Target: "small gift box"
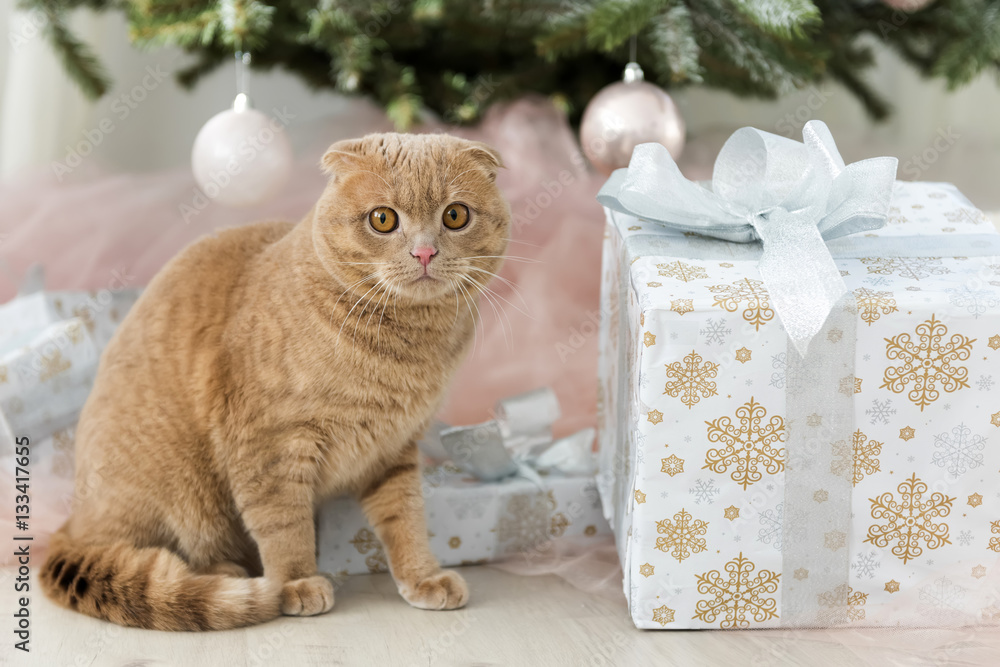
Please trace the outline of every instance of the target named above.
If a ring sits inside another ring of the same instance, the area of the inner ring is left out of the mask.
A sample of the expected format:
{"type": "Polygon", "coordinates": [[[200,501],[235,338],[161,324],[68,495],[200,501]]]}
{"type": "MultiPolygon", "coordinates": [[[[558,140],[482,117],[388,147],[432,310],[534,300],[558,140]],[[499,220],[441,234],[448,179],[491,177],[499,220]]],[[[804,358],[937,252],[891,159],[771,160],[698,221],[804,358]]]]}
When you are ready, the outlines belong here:
{"type": "MultiPolygon", "coordinates": [[[[443,566],[480,564],[514,554],[544,555],[552,539],[562,537],[594,538],[611,532],[602,512],[593,474],[595,466],[591,449],[595,433],[590,428],[553,443],[550,426],[558,417],[558,405],[552,391],[545,389],[506,399],[496,407],[497,419],[472,427],[436,428],[420,446],[429,460],[423,470],[423,489],[431,549],[443,566]]],[[[341,576],[352,574],[387,571],[386,555],[354,498],[339,498],[327,502],[319,510],[317,536],[320,569],[341,576]]]]}
{"type": "Polygon", "coordinates": [[[124,289],[95,292],[44,291],[40,290],[19,296],[0,307],[0,451],[12,452],[14,437],[28,436],[34,441],[39,441],[75,424],[92,386],[100,354],[121,319],[138,298],[138,290],[124,289]]]}
{"type": "Polygon", "coordinates": [[[685,180],[662,146],[638,146],[629,168],[615,173],[600,194],[608,219],[603,265],[598,485],[618,546],[632,618],[639,628],[682,629],[862,625],[964,625],[1000,621],[1000,493],[1000,403],[993,392],[1000,377],[1000,237],[986,218],[950,184],[894,182],[895,161],[884,157],[845,166],[824,124],[811,122],[801,143],[748,128],[735,133],[719,155],[710,189],[685,180]]]}

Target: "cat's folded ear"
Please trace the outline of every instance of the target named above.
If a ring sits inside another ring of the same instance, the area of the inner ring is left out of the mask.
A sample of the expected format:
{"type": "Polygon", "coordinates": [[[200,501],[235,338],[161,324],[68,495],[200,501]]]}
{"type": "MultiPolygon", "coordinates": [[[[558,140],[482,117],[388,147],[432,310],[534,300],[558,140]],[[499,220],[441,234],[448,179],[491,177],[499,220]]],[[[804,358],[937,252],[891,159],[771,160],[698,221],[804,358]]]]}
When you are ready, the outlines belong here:
{"type": "Polygon", "coordinates": [[[498,151],[493,147],[481,142],[475,141],[469,141],[469,146],[464,151],[470,154],[480,165],[486,168],[491,180],[495,180],[499,169],[504,167],[502,159],[498,151]]]}
{"type": "Polygon", "coordinates": [[[350,139],[337,142],[330,146],[330,147],[321,159],[321,167],[323,172],[331,176],[336,176],[336,173],[342,168],[351,166],[362,155],[363,149],[363,139],[350,139]]]}

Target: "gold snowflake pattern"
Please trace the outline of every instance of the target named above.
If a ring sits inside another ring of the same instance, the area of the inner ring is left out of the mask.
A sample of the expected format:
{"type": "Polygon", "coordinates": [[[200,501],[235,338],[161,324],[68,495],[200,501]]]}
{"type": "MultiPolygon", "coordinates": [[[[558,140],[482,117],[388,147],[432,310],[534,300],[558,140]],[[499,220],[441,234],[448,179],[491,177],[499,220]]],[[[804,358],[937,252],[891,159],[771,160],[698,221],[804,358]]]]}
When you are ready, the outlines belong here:
{"type": "Polygon", "coordinates": [[[690,265],[680,261],[675,262],[655,264],[660,276],[669,277],[685,282],[689,282],[698,279],[705,279],[710,278],[703,267],[690,265]]]}
{"type": "Polygon", "coordinates": [[[914,475],[898,485],[897,492],[901,495],[898,502],[892,492],[886,492],[870,500],[872,506],[871,515],[873,519],[886,521],[885,525],[877,523],[870,526],[865,541],[881,548],[888,546],[891,542],[896,542],[892,549],[892,554],[901,559],[903,563],[918,557],[924,552],[920,542],[926,542],[926,548],[935,549],[949,543],[949,526],[942,520],[939,524],[935,519],[947,517],[950,513],[955,498],[950,498],[940,492],[934,492],[925,501],[924,496],[928,489],[927,484],[914,475]]]}
{"type": "Polygon", "coordinates": [[[733,424],[729,416],[722,416],[711,422],[706,422],[708,439],[711,443],[721,443],[724,447],[707,450],[705,468],[722,475],[733,465],[731,479],[742,485],[745,490],[752,484],[762,479],[761,467],[767,474],[776,474],[784,470],[784,449],[774,446],[785,441],[785,424],[782,417],[774,414],[766,424],[762,423],[768,411],[752,397],[749,402],[736,409],[736,417],[739,421],[738,426],[733,424]]]}
{"type": "Polygon", "coordinates": [[[564,513],[560,512],[556,512],[551,518],[550,525],[549,534],[554,537],[560,537],[565,534],[565,532],[571,523],[564,513]]]}
{"type": "Polygon", "coordinates": [[[461,545],[461,537],[457,536],[454,536],[449,539],[448,544],[451,549],[458,549],[461,545]]]}
{"type": "Polygon", "coordinates": [[[78,322],[75,322],[66,327],[66,334],[72,344],[80,344],[83,340],[83,330],[78,322]]]}
{"type": "Polygon", "coordinates": [[[554,498],[549,494],[536,493],[515,493],[508,499],[496,524],[497,541],[502,545],[502,553],[521,553],[538,548],[546,544],[550,538],[549,534],[551,513],[555,508],[554,498]]]}
{"type": "Polygon", "coordinates": [[[8,371],[6,365],[0,365],[0,384],[8,383],[8,371]]]}
{"type": "Polygon", "coordinates": [[[672,477],[684,471],[684,460],[674,455],[669,456],[669,457],[661,459],[661,471],[672,477]]]}
{"type": "Polygon", "coordinates": [[[813,413],[807,417],[806,421],[808,426],[813,428],[818,427],[822,424],[822,416],[816,413],[813,413]]]}
{"type": "Polygon", "coordinates": [[[988,346],[994,350],[1000,349],[1000,335],[994,335],[989,338],[988,346]]]}
{"type": "Polygon", "coordinates": [[[671,397],[680,397],[682,403],[691,409],[701,398],[706,398],[717,395],[716,382],[711,380],[717,376],[718,364],[708,361],[703,362],[703,358],[693,350],[690,354],[684,357],[683,362],[675,362],[665,365],[667,381],[664,393],[671,397]]]}
{"type": "Polygon", "coordinates": [[[663,285],[659,282],[655,281],[649,281],[651,282],[647,282],[647,286],[651,288],[658,288],[662,286],[663,285]]]}
{"type": "Polygon", "coordinates": [[[862,389],[862,379],[854,376],[846,376],[840,380],[839,387],[839,392],[845,395],[850,396],[854,394],[861,393],[862,389]]]}
{"type": "Polygon", "coordinates": [[[836,551],[846,546],[846,532],[835,530],[824,533],[824,547],[832,551],[836,551]]]}
{"type": "Polygon", "coordinates": [[[752,351],[747,348],[743,347],[735,351],[735,359],[741,363],[745,364],[751,360],[752,351]]]}
{"type": "Polygon", "coordinates": [[[93,309],[87,306],[78,306],[73,309],[72,315],[82,321],[88,332],[94,333],[96,323],[93,309]]]}
{"type": "Polygon", "coordinates": [[[968,496],[967,503],[970,507],[977,507],[982,504],[983,496],[977,493],[975,493],[968,496]]]}
{"type": "Polygon", "coordinates": [[[830,329],[827,335],[827,339],[832,343],[838,343],[843,337],[843,331],[834,327],[833,329],[830,329]]]}
{"type": "MultiPolygon", "coordinates": [[[[1000,537],[991,537],[988,546],[990,550],[1000,553],[1000,537]]],[[[1000,520],[991,522],[991,532],[995,535],[1000,535],[1000,520]]]]}
{"type": "Polygon", "coordinates": [[[984,621],[991,622],[1000,621],[1000,604],[995,603],[987,607],[982,608],[981,611],[984,621]]]}
{"type": "Polygon", "coordinates": [[[820,622],[825,625],[842,625],[845,621],[849,622],[864,620],[865,616],[864,606],[867,602],[868,594],[855,591],[848,584],[841,584],[833,590],[822,593],[818,596],[819,604],[828,608],[820,612],[820,622]]]}
{"type": "Polygon", "coordinates": [[[655,548],[664,552],[669,552],[679,563],[693,554],[700,553],[706,550],[706,541],[702,536],[707,533],[708,522],[694,518],[682,508],[680,512],[674,515],[673,520],[667,519],[656,522],[658,533],[666,536],[656,538],[655,548]]]}
{"type": "Polygon", "coordinates": [[[940,257],[914,258],[860,258],[861,262],[866,265],[869,274],[888,275],[897,275],[903,279],[920,280],[933,275],[943,275],[952,272],[948,268],[942,265],[940,257]]]}
{"type": "Polygon", "coordinates": [[[724,518],[732,521],[738,518],[740,514],[740,509],[733,505],[724,509],[724,518]]]}
{"type": "Polygon", "coordinates": [[[780,574],[762,568],[754,577],[756,565],[741,553],[725,565],[728,578],[715,569],[697,576],[697,589],[700,594],[712,596],[697,602],[694,618],[710,624],[721,618],[720,629],[750,627],[751,620],[760,623],[778,617],[776,597],[771,597],[778,589],[780,574]]]}
{"type": "Polygon", "coordinates": [[[991,424],[996,427],[1000,428],[1000,412],[991,414],[991,424]]]}
{"type": "Polygon", "coordinates": [[[884,591],[891,594],[900,591],[900,583],[893,579],[885,583],[884,587],[884,591]]]}
{"type": "Polygon", "coordinates": [[[653,610],[652,621],[660,624],[662,627],[674,621],[675,610],[671,609],[665,605],[653,610]]]}
{"type": "Polygon", "coordinates": [[[920,342],[913,342],[909,333],[905,332],[886,340],[886,355],[889,360],[900,360],[901,366],[887,366],[884,372],[883,383],[880,388],[886,388],[895,393],[902,393],[912,381],[913,387],[906,396],[922,410],[940,397],[939,387],[949,393],[968,387],[968,369],[952,362],[969,360],[974,340],[955,332],[947,342],[943,340],[949,329],[932,314],[930,319],[917,325],[915,330],[920,342]]]}
{"type": "Polygon", "coordinates": [[[645,503],[646,499],[646,494],[640,490],[636,489],[634,493],[635,500],[636,504],[641,504],[645,503]]]}
{"type": "Polygon", "coordinates": [[[647,348],[656,344],[656,336],[650,332],[645,332],[644,334],[643,343],[647,348]]]}
{"type": "Polygon", "coordinates": [[[878,458],[881,454],[883,443],[871,440],[859,429],[853,434],[850,446],[844,441],[833,442],[834,454],[838,458],[831,463],[831,472],[836,475],[845,476],[849,472],[853,487],[863,480],[865,475],[870,475],[880,471],[880,463],[878,458]]]}
{"type": "Polygon", "coordinates": [[[365,563],[370,573],[379,573],[388,571],[388,567],[385,553],[381,543],[370,529],[364,528],[357,532],[355,536],[349,541],[357,550],[360,554],[365,555],[365,563]]]}
{"type": "Polygon", "coordinates": [[[800,581],[808,579],[809,575],[808,569],[804,568],[799,568],[795,570],[793,575],[795,579],[800,581]]]}
{"type": "Polygon", "coordinates": [[[39,377],[39,381],[46,381],[71,368],[71,362],[63,358],[59,350],[55,350],[49,354],[45,354],[41,355],[41,370],[39,377]]]}
{"type": "Polygon", "coordinates": [[[663,413],[655,409],[651,410],[647,413],[647,420],[651,423],[655,425],[661,423],[663,418],[663,413]]]}
{"type": "Polygon", "coordinates": [[[899,438],[905,441],[911,440],[915,435],[915,430],[911,427],[907,426],[900,429],[899,434],[899,438]]]}
{"type": "Polygon", "coordinates": [[[821,489],[814,492],[813,497],[814,501],[818,503],[822,503],[828,501],[829,494],[827,490],[821,489]]]}
{"type": "Polygon", "coordinates": [[[655,570],[654,566],[648,563],[645,563],[640,566],[639,571],[641,575],[647,578],[653,575],[655,570]]]}
{"type": "Polygon", "coordinates": [[[712,305],[734,313],[744,301],[748,304],[742,314],[743,319],[756,328],[757,332],[765,324],[773,319],[774,313],[770,306],[768,295],[762,281],[742,278],[729,285],[710,286],[708,290],[716,294],[712,305]]]}
{"type": "Polygon", "coordinates": [[[853,292],[861,315],[861,319],[870,326],[883,315],[887,315],[893,312],[897,312],[897,305],[892,292],[884,291],[876,291],[866,288],[858,288],[853,292]]]}
{"type": "Polygon", "coordinates": [[[671,311],[676,312],[681,316],[682,316],[686,313],[693,311],[693,299],[677,299],[671,301],[671,311]]]}
{"type": "Polygon", "coordinates": [[[973,578],[980,579],[986,576],[987,572],[987,568],[982,564],[973,567],[970,574],[973,578]]]}

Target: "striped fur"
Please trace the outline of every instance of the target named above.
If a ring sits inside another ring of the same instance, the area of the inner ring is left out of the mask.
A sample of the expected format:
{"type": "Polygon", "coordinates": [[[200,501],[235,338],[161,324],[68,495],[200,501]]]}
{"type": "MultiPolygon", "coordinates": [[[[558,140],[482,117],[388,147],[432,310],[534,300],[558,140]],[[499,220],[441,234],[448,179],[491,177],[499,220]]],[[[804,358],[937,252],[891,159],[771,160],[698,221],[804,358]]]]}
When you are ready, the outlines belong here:
{"type": "Polygon", "coordinates": [[[459,575],[441,570],[428,545],[416,443],[440,405],[449,382],[470,344],[476,324],[476,296],[500,265],[509,234],[510,212],[495,183],[500,158],[485,145],[442,135],[383,135],[335,144],[322,162],[331,179],[316,205],[299,224],[271,222],[225,230],[199,240],[171,261],[153,280],[109,342],[76,431],[76,496],[72,515],[56,537],[41,576],[45,593],[63,606],[124,625],[167,630],[221,629],[262,622],[279,614],[312,615],[326,612],[335,604],[332,583],[316,568],[314,511],[321,500],[334,494],[355,493],[382,544],[401,595],[414,607],[449,610],[466,604],[469,591],[459,575]],[[400,228],[392,234],[379,234],[367,224],[368,211],[385,205],[399,212],[400,228]],[[441,212],[453,202],[462,202],[472,211],[470,225],[457,231],[444,228],[441,212]],[[426,269],[409,253],[419,245],[439,250],[426,269]]]}

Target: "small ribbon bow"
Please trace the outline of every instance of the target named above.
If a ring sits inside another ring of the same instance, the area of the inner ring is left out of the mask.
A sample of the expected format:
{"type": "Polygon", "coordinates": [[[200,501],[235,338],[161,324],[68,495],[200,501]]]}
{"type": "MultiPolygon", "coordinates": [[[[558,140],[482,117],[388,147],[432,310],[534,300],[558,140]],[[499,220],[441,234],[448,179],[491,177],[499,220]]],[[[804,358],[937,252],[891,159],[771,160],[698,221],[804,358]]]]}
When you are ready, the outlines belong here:
{"type": "Polygon", "coordinates": [[[602,205],[670,228],[739,243],[761,242],[763,247],[758,268],[774,308],[796,350],[804,357],[813,336],[820,330],[832,308],[847,289],[824,241],[884,226],[887,217],[897,166],[896,157],[878,157],[845,165],[826,124],[815,119],[804,124],[803,143],[749,127],[738,130],[726,141],[715,162],[710,189],[686,179],[664,146],[654,143],[636,145],[628,168],[615,170],[596,198],[602,205]]]}
{"type": "MultiPolygon", "coordinates": [[[[487,482],[518,474],[539,483],[538,472],[556,471],[570,475],[593,474],[595,466],[592,448],[595,435],[594,429],[590,428],[553,442],[551,427],[560,415],[558,401],[553,391],[546,387],[501,400],[496,406],[495,419],[477,425],[442,428],[437,435],[443,453],[462,469],[487,482]]],[[[431,443],[425,443],[425,451],[437,449],[431,443]]]]}

